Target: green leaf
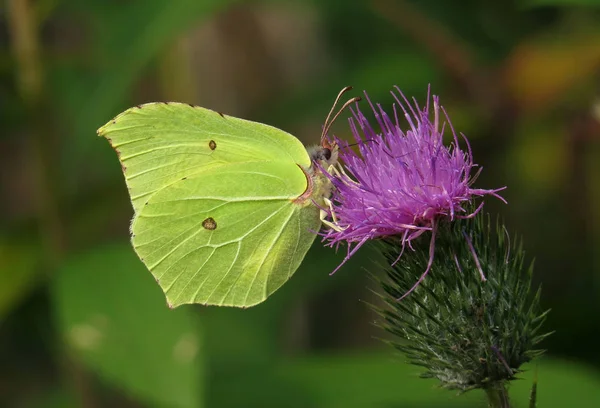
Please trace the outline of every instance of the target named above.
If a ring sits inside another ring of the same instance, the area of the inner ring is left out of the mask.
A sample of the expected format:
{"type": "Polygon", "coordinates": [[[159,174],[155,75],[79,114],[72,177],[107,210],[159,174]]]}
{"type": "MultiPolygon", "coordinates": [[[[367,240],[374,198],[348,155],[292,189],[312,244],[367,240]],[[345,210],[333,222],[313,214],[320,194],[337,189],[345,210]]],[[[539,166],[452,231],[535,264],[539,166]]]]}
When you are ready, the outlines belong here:
{"type": "MultiPolygon", "coordinates": [[[[389,406],[416,407],[476,407],[483,406],[484,392],[475,391],[459,395],[436,387],[436,381],[418,378],[418,370],[403,362],[401,355],[379,354],[380,355],[326,356],[303,357],[285,362],[275,369],[274,376],[281,381],[285,380],[296,389],[301,389],[303,394],[325,407],[358,407],[389,406]]],[[[534,373],[534,366],[538,364],[538,389],[537,396],[538,406],[546,408],[576,406],[589,407],[600,406],[600,372],[582,364],[555,359],[545,358],[538,363],[526,365],[524,373],[517,376],[523,380],[513,382],[509,390],[511,401],[517,406],[527,406],[534,373]]]]}
{"type": "Polygon", "coordinates": [[[162,293],[128,244],[122,244],[98,248],[92,252],[73,257],[58,271],[53,288],[53,296],[59,326],[66,341],[72,350],[91,369],[108,382],[113,384],[135,397],[153,404],[172,407],[200,407],[203,384],[200,330],[189,310],[171,310],[166,307],[162,293]]]}
{"type": "MultiPolygon", "coordinates": [[[[372,354],[321,355],[303,356],[280,361],[275,365],[239,363],[234,366],[219,366],[212,375],[210,405],[222,408],[245,406],[276,407],[282,406],[301,407],[353,408],[380,407],[484,407],[485,395],[481,390],[460,394],[437,387],[437,381],[419,378],[419,369],[407,364],[401,354],[383,353],[372,354]]],[[[559,408],[573,406],[591,407],[600,406],[600,372],[583,364],[548,358],[544,358],[538,363],[525,365],[523,373],[519,374],[520,380],[512,382],[509,391],[511,402],[517,407],[527,407],[536,364],[538,373],[538,407],[559,408]]]]}
{"type": "Polygon", "coordinates": [[[300,390],[305,399],[319,402],[313,406],[332,408],[354,408],[395,406],[400,407],[480,407],[484,398],[483,393],[469,393],[461,395],[436,387],[436,381],[420,379],[418,370],[402,362],[402,356],[387,354],[372,354],[304,357],[284,362],[274,369],[273,376],[281,381],[285,380],[294,390],[300,390]]]}
{"type": "Polygon", "coordinates": [[[536,406],[545,408],[574,406],[581,407],[595,407],[600,406],[600,372],[595,368],[586,364],[561,359],[543,358],[538,362],[524,365],[525,372],[517,376],[523,380],[513,382],[509,390],[511,399],[519,402],[521,406],[526,406],[529,399],[537,365],[536,394],[536,406]]]}

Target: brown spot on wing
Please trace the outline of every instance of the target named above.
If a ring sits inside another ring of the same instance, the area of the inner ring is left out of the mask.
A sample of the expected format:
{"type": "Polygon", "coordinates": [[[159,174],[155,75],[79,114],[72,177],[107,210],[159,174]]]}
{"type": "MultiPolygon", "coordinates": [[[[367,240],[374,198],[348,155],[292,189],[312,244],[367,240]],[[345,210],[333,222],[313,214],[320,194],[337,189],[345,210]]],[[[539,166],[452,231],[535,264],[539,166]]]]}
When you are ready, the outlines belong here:
{"type": "Polygon", "coordinates": [[[208,230],[214,230],[217,228],[217,224],[215,220],[211,217],[207,217],[202,223],[203,228],[207,229],[208,230]]]}

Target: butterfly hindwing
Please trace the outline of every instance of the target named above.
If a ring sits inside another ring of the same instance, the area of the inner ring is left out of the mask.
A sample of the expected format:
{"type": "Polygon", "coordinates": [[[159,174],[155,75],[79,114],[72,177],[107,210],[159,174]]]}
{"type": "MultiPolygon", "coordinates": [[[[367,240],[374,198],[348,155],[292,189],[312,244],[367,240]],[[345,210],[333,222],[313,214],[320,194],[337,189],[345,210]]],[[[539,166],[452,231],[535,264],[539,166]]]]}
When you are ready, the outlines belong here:
{"type": "Polygon", "coordinates": [[[286,162],[258,162],[235,164],[208,169],[171,185],[153,195],[140,211],[132,226],[133,243],[138,254],[164,290],[169,304],[175,306],[185,303],[195,303],[247,307],[263,301],[286,281],[297,268],[315,238],[314,232],[319,226],[318,208],[311,206],[302,206],[293,202],[306,189],[306,176],[297,165],[286,162]],[[232,189],[233,183],[239,187],[232,189]]]}

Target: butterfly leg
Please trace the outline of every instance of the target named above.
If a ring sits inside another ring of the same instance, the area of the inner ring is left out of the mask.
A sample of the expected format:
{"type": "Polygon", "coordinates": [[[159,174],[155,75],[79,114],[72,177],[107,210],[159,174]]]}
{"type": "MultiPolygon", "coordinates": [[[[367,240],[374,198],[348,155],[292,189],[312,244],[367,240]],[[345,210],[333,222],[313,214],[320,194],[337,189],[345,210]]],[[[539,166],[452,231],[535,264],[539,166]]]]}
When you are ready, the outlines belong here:
{"type": "Polygon", "coordinates": [[[338,224],[338,220],[334,211],[332,201],[327,198],[323,198],[324,202],[329,208],[329,212],[325,210],[321,209],[320,212],[320,219],[323,224],[332,229],[339,232],[344,230],[346,228],[341,228],[338,224]],[[327,215],[331,215],[333,222],[326,219],[327,215]]]}
{"type": "Polygon", "coordinates": [[[345,184],[350,182],[357,185],[359,184],[350,177],[347,174],[344,169],[344,167],[339,164],[337,165],[339,166],[331,166],[327,169],[329,173],[334,175],[339,178],[343,176],[345,184]]]}

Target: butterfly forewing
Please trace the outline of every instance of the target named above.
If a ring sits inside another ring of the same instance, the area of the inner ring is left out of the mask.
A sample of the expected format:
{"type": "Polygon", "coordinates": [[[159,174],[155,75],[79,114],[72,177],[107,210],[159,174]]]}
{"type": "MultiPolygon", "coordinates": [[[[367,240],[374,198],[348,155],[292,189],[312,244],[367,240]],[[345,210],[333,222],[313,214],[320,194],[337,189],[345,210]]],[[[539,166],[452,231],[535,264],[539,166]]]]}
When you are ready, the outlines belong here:
{"type": "Polygon", "coordinates": [[[132,108],[124,112],[98,130],[99,134],[107,138],[119,156],[135,212],[157,191],[175,182],[210,168],[230,163],[240,163],[275,160],[298,164],[308,168],[311,160],[301,142],[293,136],[273,127],[228,116],[206,109],[179,103],[152,103],[132,108]]]}

